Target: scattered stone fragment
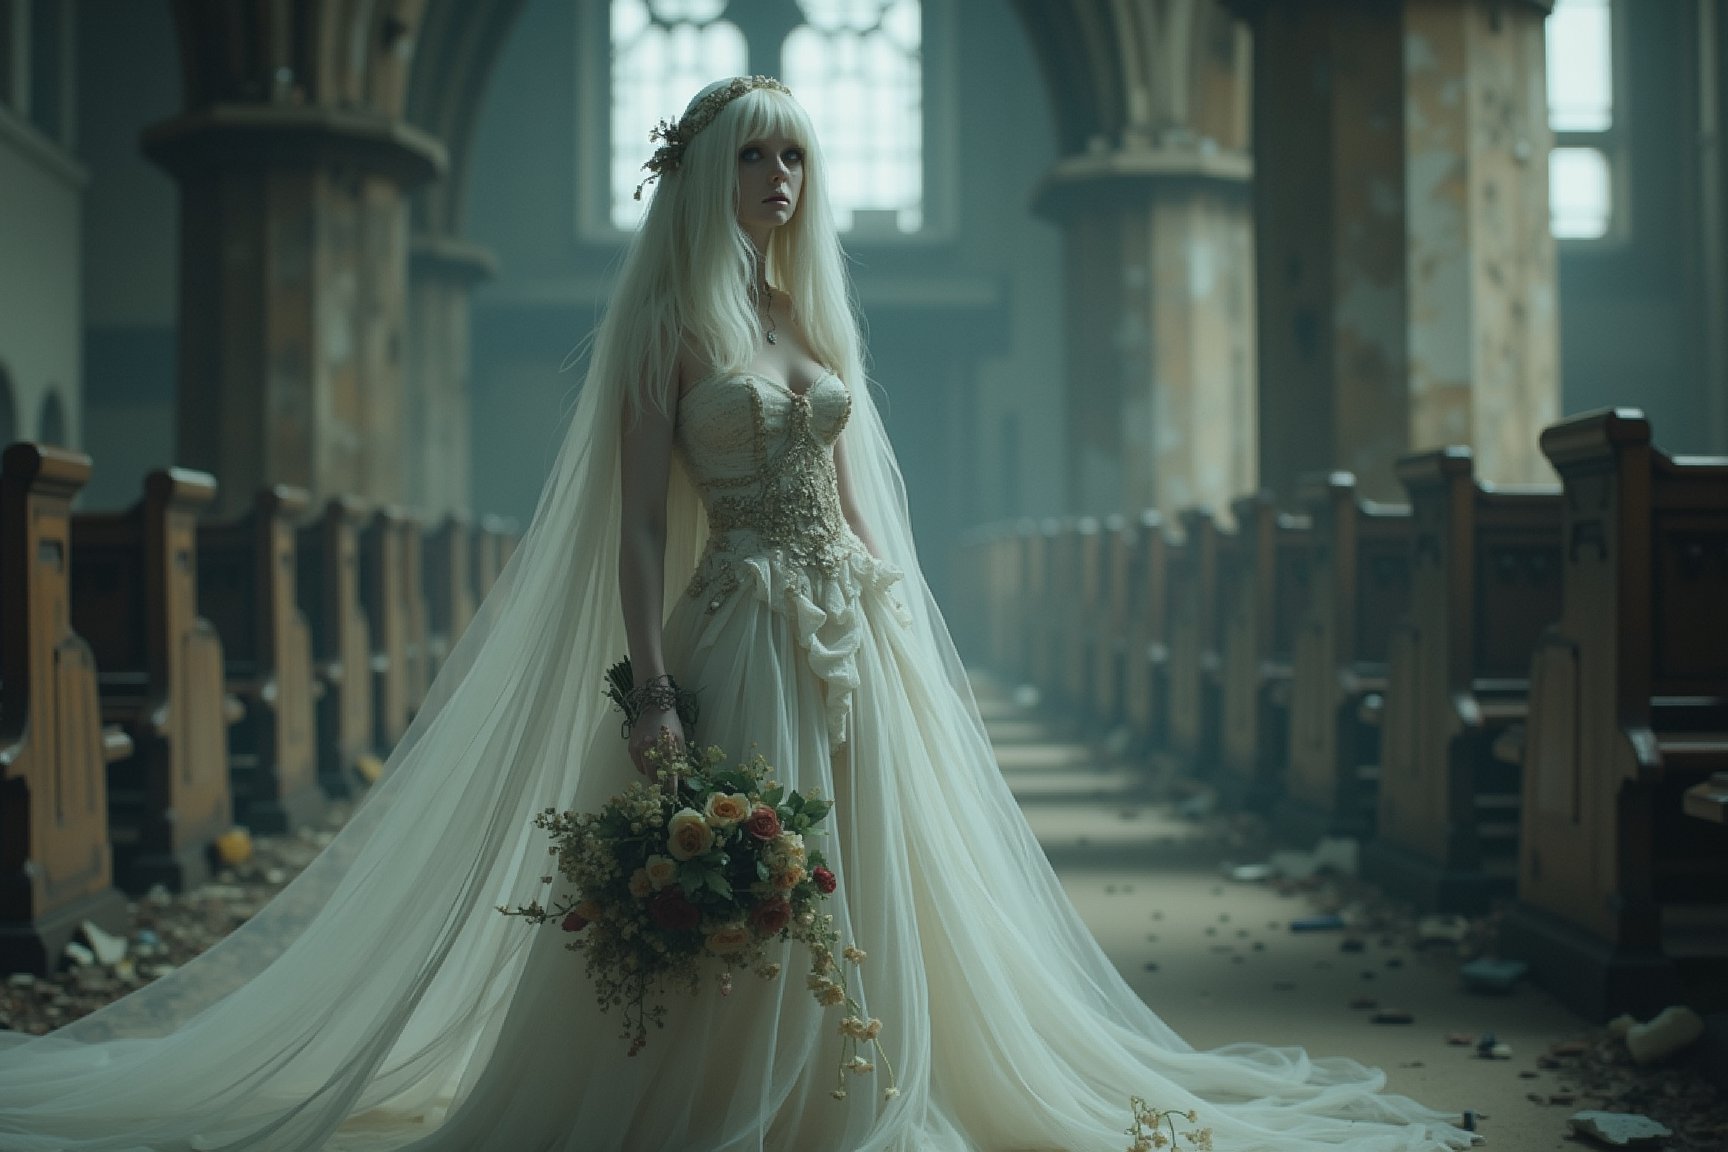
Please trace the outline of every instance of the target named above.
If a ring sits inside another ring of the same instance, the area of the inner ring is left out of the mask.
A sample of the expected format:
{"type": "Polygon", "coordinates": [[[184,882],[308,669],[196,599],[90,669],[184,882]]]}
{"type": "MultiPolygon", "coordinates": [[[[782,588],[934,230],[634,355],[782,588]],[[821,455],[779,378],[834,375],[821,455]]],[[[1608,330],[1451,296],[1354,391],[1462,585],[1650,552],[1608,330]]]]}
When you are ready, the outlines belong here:
{"type": "Polygon", "coordinates": [[[1497,1036],[1491,1032],[1485,1032],[1476,1037],[1475,1046],[1478,1056],[1485,1059],[1492,1059],[1494,1050],[1500,1043],[1497,1036]]]}
{"type": "Polygon", "coordinates": [[[1581,1040],[1569,1040],[1567,1041],[1558,1041],[1550,1045],[1549,1054],[1557,1058],[1563,1058],[1579,1056],[1583,1055],[1589,1051],[1589,1044],[1581,1040]]]}
{"type": "Polygon", "coordinates": [[[89,947],[72,940],[66,944],[62,955],[76,966],[80,967],[94,964],[96,960],[96,955],[89,947]]]}
{"type": "Polygon", "coordinates": [[[1540,1073],[1534,1070],[1524,1069],[1526,1070],[1520,1070],[1518,1074],[1521,1079],[1539,1079],[1540,1073]]]}
{"type": "Polygon", "coordinates": [[[1406,1025],[1414,1023],[1414,1015],[1409,1011],[1401,1009],[1382,1009],[1375,1012],[1371,1019],[1374,1024],[1399,1025],[1406,1025]]]}
{"type": "Polygon", "coordinates": [[[1265,881],[1275,876],[1275,871],[1268,863],[1252,864],[1229,867],[1227,874],[1233,881],[1245,883],[1257,883],[1265,881]]]}
{"type": "Polygon", "coordinates": [[[1466,988],[1474,992],[1495,993],[1512,991],[1528,971],[1528,965],[1520,961],[1481,957],[1460,966],[1459,974],[1466,988]]]}
{"type": "Polygon", "coordinates": [[[106,932],[91,920],[84,920],[80,926],[80,932],[98,962],[105,965],[113,965],[126,955],[128,946],[127,938],[106,932]]]}
{"type": "Polygon", "coordinates": [[[1159,970],[1159,966],[1156,962],[1150,961],[1146,961],[1143,966],[1144,970],[1148,972],[1156,972],[1159,970]]]}
{"type": "Polygon", "coordinates": [[[1619,1113],[1596,1111],[1581,1111],[1568,1118],[1568,1127],[1574,1133],[1594,1140],[1607,1147],[1633,1147],[1652,1146],[1674,1135],[1669,1128],[1641,1114],[1619,1113]]]}
{"type": "Polygon", "coordinates": [[[159,883],[153,885],[145,895],[144,902],[154,907],[161,908],[171,906],[174,898],[172,892],[163,885],[159,883]]]}
{"type": "Polygon", "coordinates": [[[1562,1065],[1562,1061],[1552,1056],[1546,1055],[1538,1056],[1537,1063],[1539,1068],[1550,1070],[1559,1069],[1562,1065]]]}
{"type": "Polygon", "coordinates": [[[1640,1064],[1654,1063],[1686,1048],[1698,1040],[1705,1033],[1702,1018],[1689,1007],[1676,1005],[1666,1008],[1648,1023],[1631,1025],[1626,1031],[1625,1044],[1634,1061],[1640,1064]]]}
{"type": "Polygon", "coordinates": [[[1347,953],[1360,953],[1366,950],[1366,942],[1358,937],[1346,937],[1340,944],[1340,951],[1347,953]]]}
{"type": "Polygon", "coordinates": [[[1606,1027],[1609,1035],[1614,1039],[1623,1041],[1630,1028],[1639,1023],[1635,1017],[1629,1014],[1622,1014],[1609,1021],[1606,1027]]]}
{"type": "Polygon", "coordinates": [[[1292,932],[1312,932],[1341,931],[1346,927],[1342,918],[1335,914],[1297,918],[1291,921],[1289,927],[1292,932]]]}
{"type": "Polygon", "coordinates": [[[1446,1044],[1453,1046],[1467,1047],[1475,1045],[1477,1038],[1474,1033],[1452,1032],[1446,1035],[1446,1044]]]}
{"type": "Polygon", "coordinates": [[[1550,1093],[1546,1101],[1551,1105],[1568,1106],[1576,1103],[1576,1094],[1571,1092],[1562,1092],[1550,1093]]]}
{"type": "Polygon", "coordinates": [[[1465,917],[1455,914],[1428,915],[1419,920],[1416,927],[1417,941],[1422,944],[1442,943],[1457,944],[1465,940],[1470,930],[1469,922],[1465,917]]]}

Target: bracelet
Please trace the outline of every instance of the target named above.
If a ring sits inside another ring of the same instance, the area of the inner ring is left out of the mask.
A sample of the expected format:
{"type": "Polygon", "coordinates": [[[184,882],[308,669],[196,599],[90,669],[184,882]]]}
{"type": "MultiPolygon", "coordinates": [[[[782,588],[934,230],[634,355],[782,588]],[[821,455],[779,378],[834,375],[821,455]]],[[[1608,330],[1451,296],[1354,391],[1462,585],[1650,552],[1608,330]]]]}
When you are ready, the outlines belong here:
{"type": "Polygon", "coordinates": [[[696,695],[692,691],[681,689],[669,673],[651,678],[645,685],[631,687],[628,691],[614,692],[613,701],[625,715],[620,734],[628,739],[640,715],[650,708],[674,712],[686,728],[693,727],[697,717],[696,695]]]}
{"type": "Polygon", "coordinates": [[[639,714],[651,706],[660,710],[677,711],[682,693],[669,673],[650,680],[644,685],[634,688],[627,697],[633,712],[639,714]]]}

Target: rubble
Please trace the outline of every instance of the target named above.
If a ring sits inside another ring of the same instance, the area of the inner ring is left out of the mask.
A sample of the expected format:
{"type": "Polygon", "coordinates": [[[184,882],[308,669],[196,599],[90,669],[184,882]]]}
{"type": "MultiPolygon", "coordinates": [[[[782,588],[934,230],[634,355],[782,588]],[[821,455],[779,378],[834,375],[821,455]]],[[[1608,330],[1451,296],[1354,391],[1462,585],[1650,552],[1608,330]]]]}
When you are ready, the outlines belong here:
{"type": "Polygon", "coordinates": [[[343,824],[352,809],[351,801],[331,802],[323,826],[305,830],[305,834],[235,838],[218,860],[221,869],[213,883],[177,894],[158,884],[128,904],[132,922],[126,935],[114,934],[87,920],[79,926],[78,938],[67,943],[57,970],[51,974],[10,973],[0,985],[0,1030],[39,1035],[69,1024],[142,985],[173,972],[215,944],[252,915],[298,875],[343,824]]]}
{"type": "Polygon", "coordinates": [[[1642,1115],[1587,1111],[1581,1111],[1568,1119],[1568,1126],[1571,1132],[1590,1138],[1607,1147],[1638,1147],[1659,1144],[1673,1136],[1673,1132],[1665,1126],[1642,1115]]]}

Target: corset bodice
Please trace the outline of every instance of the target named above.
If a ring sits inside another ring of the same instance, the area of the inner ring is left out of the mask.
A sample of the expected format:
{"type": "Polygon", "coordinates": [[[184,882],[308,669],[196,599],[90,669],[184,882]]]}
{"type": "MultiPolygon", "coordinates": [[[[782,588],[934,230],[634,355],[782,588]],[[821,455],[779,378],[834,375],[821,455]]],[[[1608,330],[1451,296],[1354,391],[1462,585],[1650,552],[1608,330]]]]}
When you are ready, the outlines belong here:
{"type": "Polygon", "coordinates": [[[851,395],[840,377],[826,372],[804,394],[750,373],[721,373],[698,382],[680,400],[676,442],[687,471],[699,493],[708,517],[709,541],[688,591],[693,596],[707,595],[711,612],[737,583],[736,563],[747,558],[761,558],[776,567],[831,575],[866,553],[842,514],[832,448],[851,414],[851,395]]]}

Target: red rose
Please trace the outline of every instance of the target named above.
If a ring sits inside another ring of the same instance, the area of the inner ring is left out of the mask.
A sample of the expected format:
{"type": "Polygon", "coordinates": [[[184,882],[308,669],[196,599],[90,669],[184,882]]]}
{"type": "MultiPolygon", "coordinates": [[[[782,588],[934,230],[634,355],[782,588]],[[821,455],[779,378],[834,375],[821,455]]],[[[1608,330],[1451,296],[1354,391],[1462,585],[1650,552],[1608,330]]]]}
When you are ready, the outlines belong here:
{"type": "Polygon", "coordinates": [[[757,805],[752,811],[744,826],[750,835],[761,841],[769,841],[780,835],[783,830],[776,810],[766,805],[757,805]]]}
{"type": "Polygon", "coordinates": [[[564,917],[562,924],[562,929],[568,932],[577,932],[586,927],[589,921],[579,913],[573,910],[564,917]]]}
{"type": "Polygon", "coordinates": [[[832,894],[836,887],[836,879],[833,873],[827,868],[819,866],[813,869],[811,875],[816,886],[823,894],[832,894]]]}
{"type": "Polygon", "coordinates": [[[789,902],[782,898],[776,898],[759,902],[749,913],[749,925],[761,936],[770,937],[778,934],[784,930],[790,919],[791,909],[789,902]]]}
{"type": "Polygon", "coordinates": [[[700,910],[686,899],[681,889],[673,887],[663,890],[652,899],[649,905],[650,916],[658,927],[671,932],[684,932],[696,930],[700,921],[700,910]]]}

